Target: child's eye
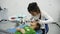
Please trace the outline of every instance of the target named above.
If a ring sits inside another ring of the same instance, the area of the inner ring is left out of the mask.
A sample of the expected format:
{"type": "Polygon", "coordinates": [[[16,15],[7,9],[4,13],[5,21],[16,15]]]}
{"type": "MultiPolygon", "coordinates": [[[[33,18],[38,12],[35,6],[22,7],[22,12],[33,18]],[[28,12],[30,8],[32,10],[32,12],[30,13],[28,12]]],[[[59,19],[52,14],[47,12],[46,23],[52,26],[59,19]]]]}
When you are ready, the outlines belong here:
{"type": "Polygon", "coordinates": [[[33,23],[35,22],[30,22],[33,23]]]}

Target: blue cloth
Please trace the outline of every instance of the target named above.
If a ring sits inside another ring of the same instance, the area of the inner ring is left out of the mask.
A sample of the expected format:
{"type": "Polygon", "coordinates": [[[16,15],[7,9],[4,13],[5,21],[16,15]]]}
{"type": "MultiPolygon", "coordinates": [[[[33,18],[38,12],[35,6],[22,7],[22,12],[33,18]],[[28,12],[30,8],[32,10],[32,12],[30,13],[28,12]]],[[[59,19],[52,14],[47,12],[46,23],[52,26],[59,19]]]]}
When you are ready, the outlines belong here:
{"type": "Polygon", "coordinates": [[[7,32],[13,33],[16,32],[16,28],[9,28],[11,29],[7,29],[7,32]]]}
{"type": "MultiPolygon", "coordinates": [[[[8,32],[15,33],[16,32],[16,28],[17,28],[18,27],[12,28],[7,29],[8,32]]],[[[20,28],[22,28],[27,25],[20,25],[21,26],[18,26],[20,28]]]]}
{"type": "MultiPolygon", "coordinates": [[[[11,28],[7,30],[8,32],[15,33],[16,31],[16,29],[17,27],[13,28],[11,28]]],[[[38,30],[37,32],[36,30],[36,34],[42,34],[42,30],[38,30]]],[[[20,28],[22,28],[28,24],[26,24],[24,25],[17,26],[20,28]]]]}
{"type": "Polygon", "coordinates": [[[43,33],[42,30],[38,30],[37,32],[36,30],[36,34],[42,34],[43,33]]]}
{"type": "MultiPolygon", "coordinates": [[[[45,24],[45,29],[47,34],[49,30],[48,24],[45,24]]],[[[49,19],[44,19],[47,20],[49,19]]]]}
{"type": "Polygon", "coordinates": [[[48,24],[45,24],[45,28],[46,32],[46,34],[49,30],[48,24]]]}

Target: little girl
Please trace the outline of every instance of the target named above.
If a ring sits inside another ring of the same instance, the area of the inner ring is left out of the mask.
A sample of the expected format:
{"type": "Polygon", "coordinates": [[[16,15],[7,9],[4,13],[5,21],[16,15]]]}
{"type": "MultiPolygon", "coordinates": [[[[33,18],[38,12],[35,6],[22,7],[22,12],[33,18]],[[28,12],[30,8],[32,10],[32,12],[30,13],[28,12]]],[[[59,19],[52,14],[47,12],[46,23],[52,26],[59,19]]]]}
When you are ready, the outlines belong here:
{"type": "Polygon", "coordinates": [[[15,34],[36,34],[36,32],[38,29],[39,31],[41,26],[38,22],[34,21],[30,23],[30,26],[27,25],[22,28],[17,28],[17,32],[16,30],[15,34]]]}

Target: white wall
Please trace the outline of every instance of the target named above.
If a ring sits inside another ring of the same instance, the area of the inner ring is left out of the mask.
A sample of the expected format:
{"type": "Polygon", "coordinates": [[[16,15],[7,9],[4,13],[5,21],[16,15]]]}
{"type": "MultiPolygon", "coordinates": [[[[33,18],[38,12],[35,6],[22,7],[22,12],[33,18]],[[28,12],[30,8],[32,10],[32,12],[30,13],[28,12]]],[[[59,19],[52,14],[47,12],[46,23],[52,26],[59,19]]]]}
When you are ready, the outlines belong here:
{"type": "MultiPolygon", "coordinates": [[[[60,13],[59,9],[59,5],[60,3],[59,2],[60,0],[0,0],[0,6],[1,4],[2,8],[6,8],[5,7],[8,9],[8,13],[7,13],[9,18],[9,16],[10,16],[22,14],[28,15],[29,13],[27,11],[27,7],[30,2],[36,1],[38,4],[41,10],[46,11],[55,21],[59,21],[60,19],[59,15],[60,17],[59,11],[60,13]]],[[[56,33],[60,34],[54,29],[53,30],[54,26],[57,30],[56,26],[50,25],[49,24],[50,29],[49,34],[58,34],[56,33]],[[53,27],[52,28],[52,26],[53,26],[53,27]]]]}
{"type": "MultiPolygon", "coordinates": [[[[59,8],[59,23],[60,21],[60,6],[59,8]]],[[[59,7],[60,5],[60,0],[59,1],[59,7]]]]}
{"type": "Polygon", "coordinates": [[[58,0],[0,0],[0,3],[3,9],[5,6],[8,10],[8,15],[10,16],[22,14],[26,14],[27,15],[28,14],[27,9],[28,4],[31,2],[32,2],[36,1],[38,4],[41,10],[43,10],[47,12],[47,14],[48,12],[50,16],[51,15],[54,19],[54,20],[58,21],[58,8],[59,10],[58,6],[59,6],[58,0]]]}

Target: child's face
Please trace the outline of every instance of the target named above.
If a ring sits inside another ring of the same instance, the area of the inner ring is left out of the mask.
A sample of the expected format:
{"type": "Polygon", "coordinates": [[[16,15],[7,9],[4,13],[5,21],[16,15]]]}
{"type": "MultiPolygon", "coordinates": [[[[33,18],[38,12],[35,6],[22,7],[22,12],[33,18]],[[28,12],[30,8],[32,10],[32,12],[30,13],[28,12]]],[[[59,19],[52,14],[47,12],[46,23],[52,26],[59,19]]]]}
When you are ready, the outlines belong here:
{"type": "Polygon", "coordinates": [[[37,26],[37,21],[33,21],[29,24],[34,28],[38,27],[37,26]]]}

